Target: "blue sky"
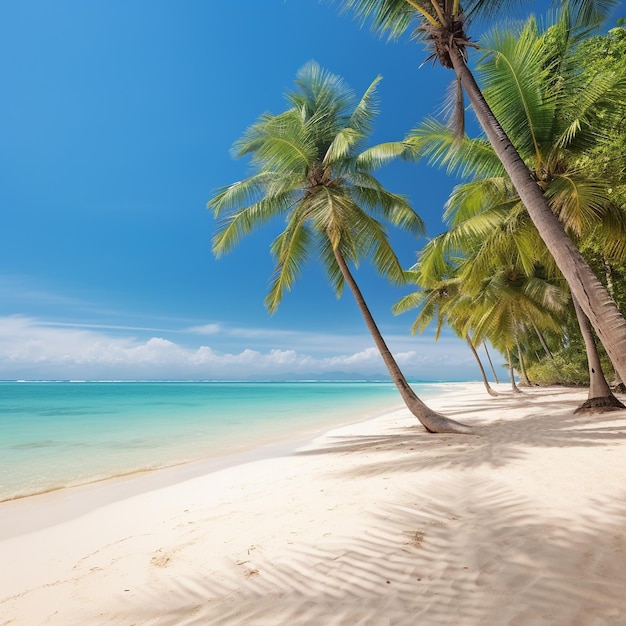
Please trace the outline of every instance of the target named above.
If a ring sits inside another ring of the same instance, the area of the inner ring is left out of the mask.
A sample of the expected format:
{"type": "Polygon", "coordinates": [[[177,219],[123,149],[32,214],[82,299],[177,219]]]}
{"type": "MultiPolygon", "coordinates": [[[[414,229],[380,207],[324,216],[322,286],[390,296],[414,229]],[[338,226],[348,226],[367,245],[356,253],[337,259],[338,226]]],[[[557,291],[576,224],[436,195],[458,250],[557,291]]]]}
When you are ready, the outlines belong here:
{"type": "MultiPolygon", "coordinates": [[[[421,119],[439,109],[452,73],[423,64],[425,53],[416,43],[387,43],[330,4],[312,0],[246,0],[222,2],[201,0],[21,0],[0,3],[0,73],[4,93],[0,101],[0,148],[2,227],[0,231],[0,379],[41,378],[270,378],[384,374],[384,369],[349,292],[338,301],[315,263],[305,268],[302,278],[271,317],[262,305],[273,265],[267,248],[275,232],[260,231],[218,261],[209,248],[215,222],[205,206],[215,189],[250,174],[247,163],[230,157],[230,146],[261,113],[285,109],[284,95],[299,68],[312,59],[343,78],[360,94],[379,73],[384,77],[378,90],[381,106],[373,140],[398,140],[421,119]]],[[[393,317],[390,306],[407,291],[389,286],[364,263],[356,274],[381,330],[411,379],[477,379],[478,372],[466,345],[447,335],[434,344],[431,333],[410,336],[411,314],[393,317]]],[[[424,164],[395,164],[379,172],[388,189],[408,195],[432,236],[442,231],[440,212],[454,181],[424,164]]],[[[393,231],[390,237],[403,263],[410,266],[424,242],[393,231]]]]}

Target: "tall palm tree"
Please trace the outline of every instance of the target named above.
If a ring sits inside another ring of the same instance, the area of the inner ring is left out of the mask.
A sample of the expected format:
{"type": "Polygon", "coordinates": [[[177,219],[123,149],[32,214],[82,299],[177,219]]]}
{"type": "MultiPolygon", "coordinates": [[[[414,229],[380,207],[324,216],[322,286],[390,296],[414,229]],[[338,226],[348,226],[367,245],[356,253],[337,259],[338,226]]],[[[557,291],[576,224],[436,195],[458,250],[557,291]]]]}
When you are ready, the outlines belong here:
{"type": "Polygon", "coordinates": [[[377,78],[359,101],[340,78],[322,69],[312,61],[298,72],[295,89],[286,94],[290,107],[279,115],[265,114],[235,143],[236,156],[250,155],[256,174],[220,189],[207,205],[220,221],[212,244],[216,256],[228,251],[244,236],[275,217],[286,219],[286,229],[272,242],[271,251],[277,262],[266,304],[272,314],[300,273],[304,261],[316,251],[338,296],[347,282],[384,362],[406,405],[429,432],[471,433],[471,428],[433,411],[419,399],[405,378],[382,336],[349,267],[349,263],[357,264],[361,258],[369,258],[379,273],[396,283],[403,282],[404,272],[389,243],[383,221],[402,227],[417,235],[423,233],[423,223],[404,197],[387,191],[372,174],[372,170],[399,154],[404,149],[401,143],[384,144],[363,149],[375,112],[374,96],[377,78]]]}
{"type": "MultiPolygon", "coordinates": [[[[469,0],[461,5],[460,0],[343,0],[344,6],[355,11],[364,21],[369,19],[376,30],[387,32],[393,38],[398,38],[415,24],[418,38],[426,42],[431,51],[430,58],[453,70],[459,86],[467,95],[479,122],[537,229],[585,314],[589,319],[605,347],[616,370],[623,379],[626,374],[626,321],[607,291],[595,275],[552,211],[543,190],[488,104],[467,64],[469,47],[475,47],[466,32],[467,21],[477,13],[492,14],[514,3],[506,0],[469,0]]],[[[610,0],[573,0],[568,3],[572,11],[580,17],[581,22],[596,23],[605,10],[615,3],[610,0]]],[[[593,126],[597,94],[591,89],[582,95],[585,105],[580,110],[577,125],[587,127],[593,126]]],[[[458,101],[462,103],[460,90],[458,101]]]]}
{"type": "MultiPolygon", "coordinates": [[[[626,102],[626,81],[622,75],[591,76],[581,71],[571,72],[571,67],[580,68],[579,48],[584,39],[572,28],[568,12],[564,10],[552,26],[542,32],[534,18],[514,29],[496,30],[480,43],[487,56],[477,70],[485,76],[483,92],[534,173],[553,210],[574,238],[601,229],[607,253],[623,255],[626,236],[622,213],[614,203],[611,185],[600,178],[588,176],[581,164],[610,136],[615,119],[611,112],[620,113],[614,102],[626,102]],[[597,118],[593,129],[578,125],[580,107],[587,106],[584,94],[588,90],[595,94],[597,118]],[[512,91],[521,105],[510,107],[512,91]]],[[[455,246],[469,236],[482,238],[482,258],[478,256],[472,268],[482,278],[482,265],[491,263],[494,248],[501,244],[504,236],[515,243],[515,254],[526,268],[537,262],[542,245],[533,234],[534,225],[526,219],[517,195],[506,177],[500,176],[495,156],[482,139],[464,139],[453,152],[447,149],[455,143],[454,133],[431,119],[414,132],[413,138],[430,157],[444,162],[451,168],[478,175],[474,181],[456,188],[449,200],[446,213],[454,228],[445,236],[447,246],[455,246]]],[[[588,350],[590,383],[589,405],[603,406],[620,405],[609,389],[599,364],[595,343],[589,333],[587,317],[577,308],[577,318],[588,350]]],[[[540,261],[552,273],[548,257],[542,255],[540,261]]]]}

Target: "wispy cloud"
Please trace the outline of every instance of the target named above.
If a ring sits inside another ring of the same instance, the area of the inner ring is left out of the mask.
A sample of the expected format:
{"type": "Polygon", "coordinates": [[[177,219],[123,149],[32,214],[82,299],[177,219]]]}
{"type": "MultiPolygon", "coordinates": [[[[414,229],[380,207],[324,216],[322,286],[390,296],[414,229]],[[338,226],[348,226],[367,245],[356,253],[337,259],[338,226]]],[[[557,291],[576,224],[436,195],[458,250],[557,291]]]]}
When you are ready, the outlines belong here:
{"type": "Polygon", "coordinates": [[[193,326],[186,329],[188,333],[193,333],[203,335],[213,335],[217,334],[223,330],[223,327],[219,324],[213,323],[211,324],[206,324],[198,326],[193,326]]]}

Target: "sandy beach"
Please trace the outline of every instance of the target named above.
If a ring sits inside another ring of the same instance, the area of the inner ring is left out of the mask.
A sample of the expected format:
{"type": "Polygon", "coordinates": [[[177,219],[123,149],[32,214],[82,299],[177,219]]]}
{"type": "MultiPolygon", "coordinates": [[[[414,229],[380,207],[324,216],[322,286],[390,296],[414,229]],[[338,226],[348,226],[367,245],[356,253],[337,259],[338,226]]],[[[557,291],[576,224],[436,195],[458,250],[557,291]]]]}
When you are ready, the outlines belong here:
{"type": "Polygon", "coordinates": [[[265,458],[243,457],[221,464],[166,470],[0,503],[0,625],[204,625],[208,624],[315,625],[597,625],[626,623],[626,410],[597,415],[573,415],[573,411],[587,396],[586,390],[532,388],[513,396],[503,384],[500,397],[489,397],[481,384],[458,384],[458,391],[428,402],[452,418],[476,426],[476,436],[428,434],[405,409],[325,433],[304,447],[265,458]]]}

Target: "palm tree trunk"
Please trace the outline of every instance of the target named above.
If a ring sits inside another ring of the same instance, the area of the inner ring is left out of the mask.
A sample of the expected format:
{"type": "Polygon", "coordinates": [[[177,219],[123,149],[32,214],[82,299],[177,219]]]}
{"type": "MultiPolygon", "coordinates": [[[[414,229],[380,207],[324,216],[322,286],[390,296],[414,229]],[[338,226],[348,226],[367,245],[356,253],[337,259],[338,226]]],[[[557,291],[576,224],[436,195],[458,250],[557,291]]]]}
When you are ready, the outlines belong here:
{"type": "MultiPolygon", "coordinates": [[[[602,259],[604,269],[604,273],[606,281],[607,289],[612,298],[615,299],[613,274],[613,270],[611,265],[603,254],[602,259]]],[[[620,375],[617,371],[614,371],[614,382],[615,390],[626,394],[626,387],[620,375]]]]}
{"type": "Polygon", "coordinates": [[[573,294],[601,340],[615,368],[622,380],[626,380],[626,321],[608,292],[593,273],[587,263],[566,233],[562,224],[553,213],[543,193],[488,105],[461,53],[455,45],[450,45],[449,54],[456,76],[461,81],[481,125],[498,157],[502,163],[539,233],[567,282],[573,294]]]}
{"type": "Polygon", "coordinates": [[[495,397],[500,395],[492,389],[488,381],[484,368],[477,352],[473,344],[472,340],[467,336],[466,340],[478,364],[481,374],[484,385],[489,395],[493,396],[495,397]]]}
{"type": "Polygon", "coordinates": [[[550,360],[554,361],[554,357],[551,351],[548,346],[545,338],[542,332],[537,326],[533,320],[531,320],[532,325],[544,351],[546,355],[550,360]]]}
{"type": "Polygon", "coordinates": [[[512,356],[510,350],[507,350],[509,369],[510,380],[513,392],[521,394],[522,392],[517,385],[515,380],[514,369],[511,356],[512,356]]]}
{"type": "Polygon", "coordinates": [[[408,409],[417,418],[427,431],[434,433],[449,433],[472,434],[473,428],[448,418],[432,410],[421,401],[415,393],[404,376],[382,336],[375,322],[360,290],[341,253],[335,248],[334,253],[338,264],[344,278],[351,290],[368,328],[391,377],[408,409]]]}
{"type": "Polygon", "coordinates": [[[531,385],[526,369],[518,334],[516,330],[515,334],[515,338],[517,350],[519,366],[520,375],[522,383],[525,387],[530,387],[531,385]]]}
{"type": "Polygon", "coordinates": [[[499,384],[499,380],[495,369],[491,358],[489,350],[488,350],[486,342],[483,342],[483,347],[484,347],[491,370],[494,376],[494,379],[497,384],[499,384]]]}
{"type": "Polygon", "coordinates": [[[580,329],[585,345],[587,356],[590,382],[588,399],[576,409],[575,413],[584,412],[601,412],[611,410],[626,408],[613,394],[607,382],[603,372],[599,356],[592,332],[591,324],[574,297],[572,297],[573,303],[580,329]]]}

